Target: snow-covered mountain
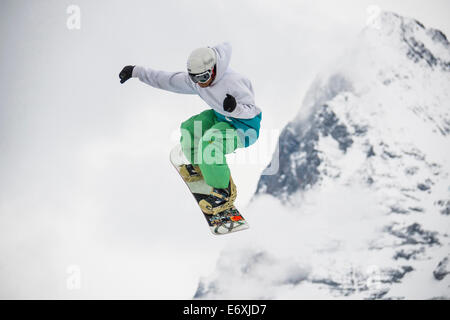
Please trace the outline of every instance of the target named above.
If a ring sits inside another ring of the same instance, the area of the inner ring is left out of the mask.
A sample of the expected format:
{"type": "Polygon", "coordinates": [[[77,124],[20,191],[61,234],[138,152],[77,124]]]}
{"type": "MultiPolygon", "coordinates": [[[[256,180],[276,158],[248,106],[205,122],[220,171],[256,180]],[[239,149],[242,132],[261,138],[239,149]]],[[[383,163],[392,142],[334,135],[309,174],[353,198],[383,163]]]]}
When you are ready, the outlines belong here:
{"type": "Polygon", "coordinates": [[[298,114],[282,131],[273,161],[279,161],[279,171],[274,175],[261,175],[254,201],[245,212],[252,229],[231,239],[220,255],[215,271],[201,280],[195,298],[393,298],[450,298],[450,104],[450,45],[445,35],[438,30],[424,27],[419,21],[384,11],[363,30],[353,46],[315,80],[305,98],[298,114]]]}

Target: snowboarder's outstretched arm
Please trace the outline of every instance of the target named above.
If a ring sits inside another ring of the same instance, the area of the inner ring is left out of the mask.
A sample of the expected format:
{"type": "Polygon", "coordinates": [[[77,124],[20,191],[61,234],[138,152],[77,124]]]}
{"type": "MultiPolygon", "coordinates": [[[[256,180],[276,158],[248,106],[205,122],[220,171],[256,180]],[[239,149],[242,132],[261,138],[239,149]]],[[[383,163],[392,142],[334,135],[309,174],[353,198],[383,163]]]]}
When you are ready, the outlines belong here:
{"type": "Polygon", "coordinates": [[[122,84],[123,83],[132,77],[137,78],[143,82],[153,87],[177,93],[188,94],[196,94],[195,86],[190,79],[187,72],[172,72],[160,71],[149,68],[145,68],[141,66],[125,66],[119,75],[122,84]]]}

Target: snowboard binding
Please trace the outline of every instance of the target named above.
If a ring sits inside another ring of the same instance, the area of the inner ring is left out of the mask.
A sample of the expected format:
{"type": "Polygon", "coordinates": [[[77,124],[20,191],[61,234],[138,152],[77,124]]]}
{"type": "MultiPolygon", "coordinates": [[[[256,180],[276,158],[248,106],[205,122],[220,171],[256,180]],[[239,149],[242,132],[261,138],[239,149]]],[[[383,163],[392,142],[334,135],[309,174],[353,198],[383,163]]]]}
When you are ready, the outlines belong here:
{"type": "Polygon", "coordinates": [[[206,198],[199,201],[199,205],[202,210],[205,214],[214,215],[218,213],[226,210],[232,207],[237,196],[237,191],[235,185],[230,175],[230,181],[228,187],[222,189],[214,188],[211,192],[206,198]]]}
{"type": "Polygon", "coordinates": [[[202,180],[203,178],[201,171],[198,165],[186,164],[185,164],[180,167],[180,174],[185,181],[188,182],[194,182],[202,180]]]}

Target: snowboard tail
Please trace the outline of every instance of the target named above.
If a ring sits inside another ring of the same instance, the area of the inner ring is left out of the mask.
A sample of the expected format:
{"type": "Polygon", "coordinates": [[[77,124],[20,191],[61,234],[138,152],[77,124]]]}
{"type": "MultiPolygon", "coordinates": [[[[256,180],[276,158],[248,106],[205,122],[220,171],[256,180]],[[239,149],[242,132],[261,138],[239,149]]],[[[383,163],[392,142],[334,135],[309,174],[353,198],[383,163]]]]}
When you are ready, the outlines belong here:
{"type": "MultiPolygon", "coordinates": [[[[248,223],[234,205],[232,207],[214,215],[206,214],[200,209],[205,218],[212,233],[216,235],[221,235],[247,229],[249,228],[248,223]]],[[[207,185],[203,179],[193,182],[186,181],[180,174],[180,176],[186,184],[197,203],[208,196],[212,190],[211,186],[207,185]]],[[[181,150],[181,145],[177,145],[170,153],[170,160],[179,174],[181,166],[189,163],[181,150]]]]}

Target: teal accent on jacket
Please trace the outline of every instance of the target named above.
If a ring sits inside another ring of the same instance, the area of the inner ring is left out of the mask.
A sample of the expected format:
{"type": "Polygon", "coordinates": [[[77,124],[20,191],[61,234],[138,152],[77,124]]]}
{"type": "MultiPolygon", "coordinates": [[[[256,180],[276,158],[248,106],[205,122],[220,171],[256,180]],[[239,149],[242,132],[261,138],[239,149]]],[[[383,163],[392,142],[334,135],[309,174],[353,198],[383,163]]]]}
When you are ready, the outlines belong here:
{"type": "Polygon", "coordinates": [[[251,145],[256,142],[259,136],[260,127],[260,123],[262,118],[262,113],[260,113],[256,116],[252,118],[248,119],[242,119],[230,117],[225,116],[219,113],[214,110],[214,112],[219,121],[222,121],[230,123],[237,129],[237,134],[245,148],[251,145]]]}

